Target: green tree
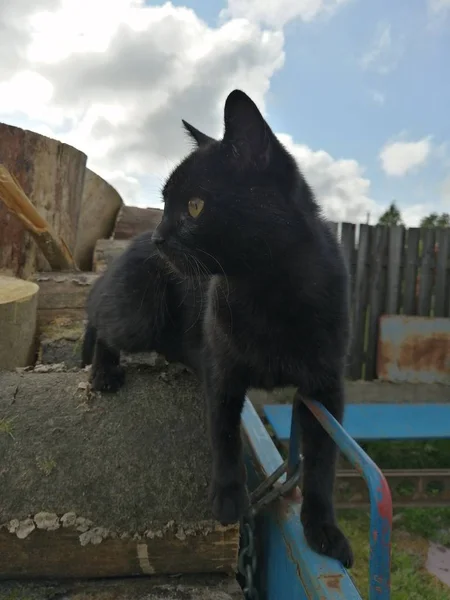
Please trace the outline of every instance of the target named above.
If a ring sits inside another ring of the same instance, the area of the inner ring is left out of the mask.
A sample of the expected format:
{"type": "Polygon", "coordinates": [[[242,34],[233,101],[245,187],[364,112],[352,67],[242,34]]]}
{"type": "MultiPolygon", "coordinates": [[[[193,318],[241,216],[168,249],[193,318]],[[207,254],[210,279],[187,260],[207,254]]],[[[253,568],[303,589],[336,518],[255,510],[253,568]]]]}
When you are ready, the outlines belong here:
{"type": "Polygon", "coordinates": [[[423,227],[450,227],[450,217],[449,213],[443,213],[439,214],[434,212],[421,219],[420,226],[423,227]]]}
{"type": "Polygon", "coordinates": [[[392,226],[403,225],[403,220],[402,222],[401,214],[394,201],[388,208],[379,218],[378,223],[380,225],[392,226]]]}

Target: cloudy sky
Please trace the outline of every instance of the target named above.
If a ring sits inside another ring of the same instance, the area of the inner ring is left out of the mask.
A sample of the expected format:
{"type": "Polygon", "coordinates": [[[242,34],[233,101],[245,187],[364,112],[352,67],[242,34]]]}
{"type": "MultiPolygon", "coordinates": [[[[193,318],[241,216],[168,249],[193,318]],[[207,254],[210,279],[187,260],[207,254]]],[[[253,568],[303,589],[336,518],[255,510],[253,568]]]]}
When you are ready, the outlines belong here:
{"type": "Polygon", "coordinates": [[[116,186],[128,204],[160,205],[159,190],[166,174],[190,148],[181,126],[181,117],[212,135],[221,135],[223,102],[232,88],[242,88],[259,104],[276,134],[292,150],[330,219],[364,222],[369,212],[371,223],[394,198],[399,204],[408,223],[414,226],[422,215],[432,211],[450,211],[450,79],[446,65],[450,56],[450,0],[196,0],[176,0],[164,3],[141,0],[18,0],[0,2],[0,120],[66,141],[89,154],[89,166],[116,186]]]}

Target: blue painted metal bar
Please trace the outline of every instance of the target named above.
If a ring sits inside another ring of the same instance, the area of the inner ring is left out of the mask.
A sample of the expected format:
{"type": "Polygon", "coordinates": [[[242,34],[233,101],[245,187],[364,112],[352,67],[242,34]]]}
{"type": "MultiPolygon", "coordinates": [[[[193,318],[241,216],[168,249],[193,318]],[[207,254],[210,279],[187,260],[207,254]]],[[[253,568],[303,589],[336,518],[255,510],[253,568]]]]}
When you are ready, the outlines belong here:
{"type": "Polygon", "coordinates": [[[312,400],[304,400],[305,403],[336,443],[342,452],[363,477],[368,485],[371,505],[370,560],[370,581],[369,600],[389,600],[390,596],[391,537],[392,527],[392,502],[390,490],[386,480],[379,468],[349,435],[333,416],[328,412],[322,404],[312,400]]]}
{"type": "MultiPolygon", "coordinates": [[[[361,600],[361,597],[344,567],[339,562],[316,553],[310,549],[305,539],[300,519],[300,496],[297,490],[290,497],[280,498],[269,507],[262,518],[260,527],[263,533],[265,561],[263,568],[265,584],[265,597],[269,600],[361,600]]],[[[250,401],[246,400],[242,416],[242,420],[252,461],[249,470],[249,477],[255,487],[272,473],[282,464],[283,460],[250,401]],[[255,470],[259,470],[258,481],[255,481],[255,470]]],[[[281,483],[286,480],[286,474],[280,478],[281,483]]],[[[380,600],[386,600],[386,597],[378,596],[380,600]]]]}
{"type": "MultiPolygon", "coordinates": [[[[360,441],[426,439],[450,439],[450,404],[347,404],[343,426],[350,436],[360,441]]],[[[292,405],[265,405],[264,413],[274,431],[277,438],[281,441],[287,441],[290,436],[292,413],[292,405]]]]}

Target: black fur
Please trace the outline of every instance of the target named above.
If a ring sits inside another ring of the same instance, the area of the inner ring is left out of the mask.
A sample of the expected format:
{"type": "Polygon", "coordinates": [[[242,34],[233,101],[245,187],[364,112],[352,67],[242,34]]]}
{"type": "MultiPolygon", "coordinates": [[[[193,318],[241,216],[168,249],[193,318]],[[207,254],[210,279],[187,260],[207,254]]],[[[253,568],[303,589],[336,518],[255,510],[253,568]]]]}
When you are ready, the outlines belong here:
{"type": "Polygon", "coordinates": [[[304,464],[302,519],[306,538],[313,550],[337,558],[348,568],[353,562],[351,547],[336,523],[332,499],[336,457],[336,446],[301,401],[302,396],[320,401],[341,421],[344,407],[343,371],[348,339],[348,275],[337,241],[322,217],[312,192],[293,159],[272,132],[253,102],[242,91],[234,90],[225,103],[225,133],[219,142],[184,123],[198,147],[175,168],[163,189],[165,204],[163,219],[150,243],[149,236],[140,237],[97,284],[90,297],[89,319],[97,334],[93,376],[101,385],[110,380],[118,387],[118,350],[156,349],[192,366],[203,379],[208,403],[213,464],[211,495],[213,514],[222,524],[238,521],[246,507],[245,478],[240,435],[240,418],[246,390],[250,387],[269,389],[293,384],[299,389],[294,402],[301,429],[304,464]],[[188,213],[188,202],[195,197],[203,201],[205,207],[195,219],[188,213]],[[189,291],[197,274],[202,276],[195,295],[189,291]],[[196,323],[186,335],[186,323],[196,323]],[[180,276],[166,270],[169,264],[180,276]]]}

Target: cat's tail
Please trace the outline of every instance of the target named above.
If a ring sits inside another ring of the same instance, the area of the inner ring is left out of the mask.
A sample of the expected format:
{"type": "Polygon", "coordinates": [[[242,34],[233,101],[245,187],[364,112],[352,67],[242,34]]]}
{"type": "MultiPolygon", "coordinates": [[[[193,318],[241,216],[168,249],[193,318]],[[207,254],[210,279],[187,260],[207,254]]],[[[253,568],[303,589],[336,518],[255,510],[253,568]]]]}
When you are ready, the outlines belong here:
{"type": "Polygon", "coordinates": [[[97,336],[97,332],[94,326],[92,326],[88,321],[86,328],[84,336],[81,355],[82,355],[81,366],[83,368],[88,365],[92,364],[92,362],[97,336]]]}

